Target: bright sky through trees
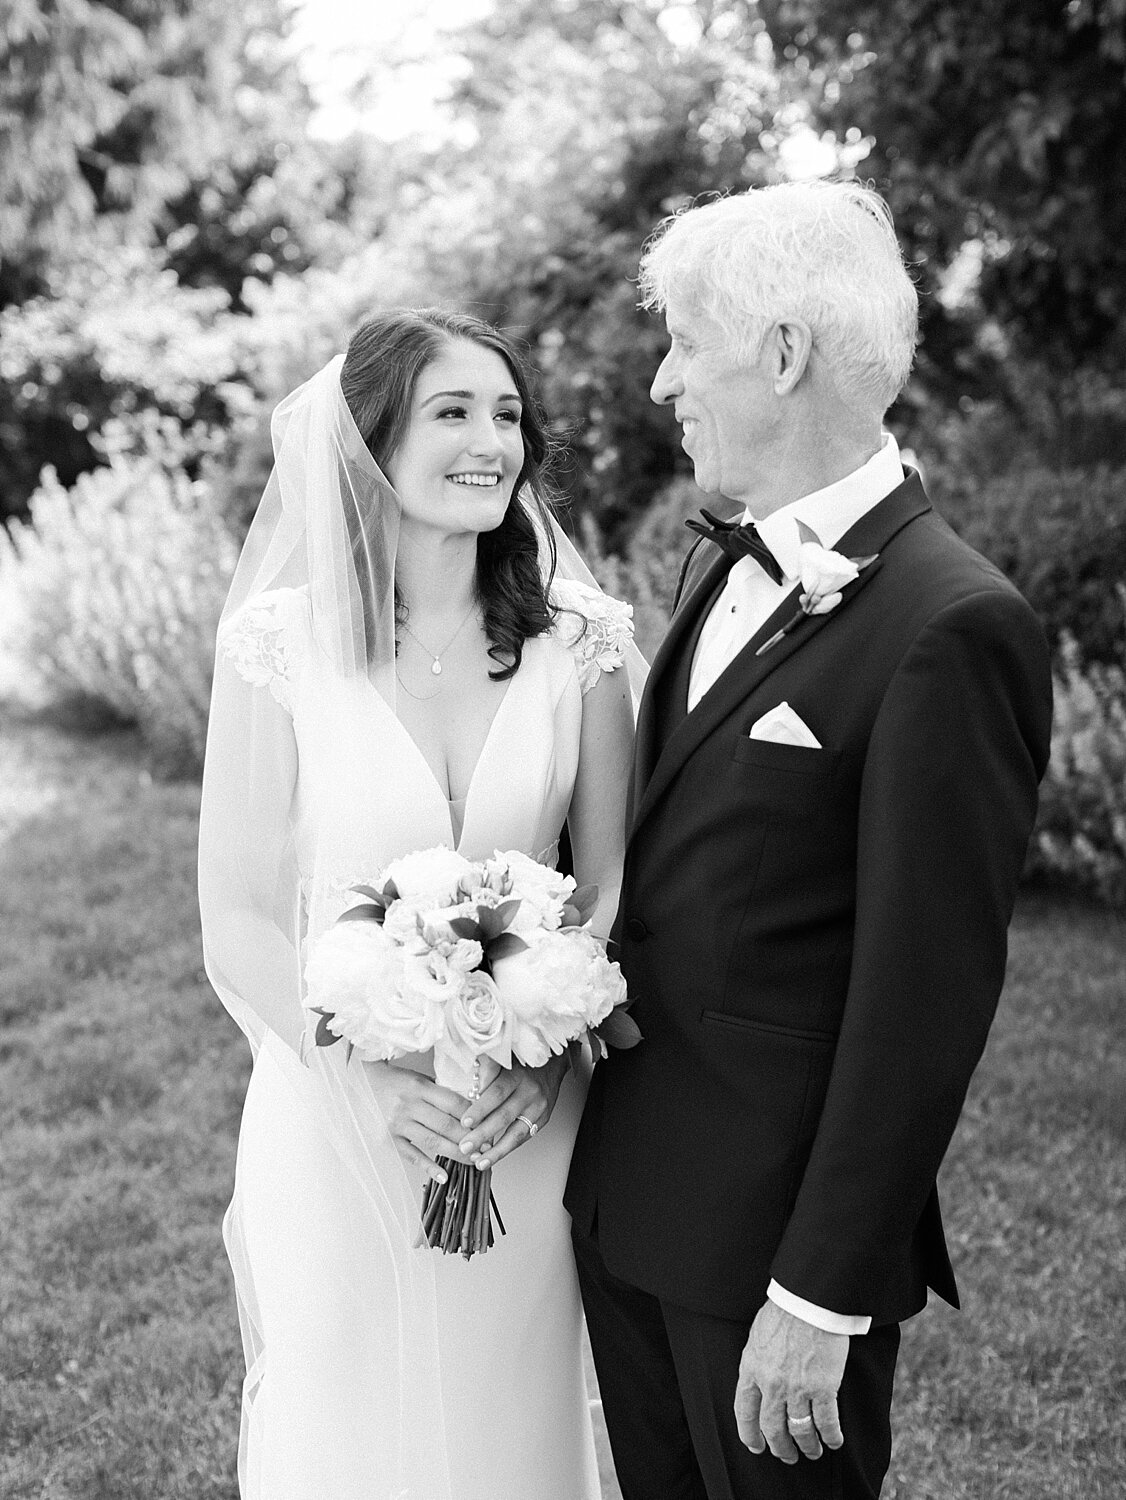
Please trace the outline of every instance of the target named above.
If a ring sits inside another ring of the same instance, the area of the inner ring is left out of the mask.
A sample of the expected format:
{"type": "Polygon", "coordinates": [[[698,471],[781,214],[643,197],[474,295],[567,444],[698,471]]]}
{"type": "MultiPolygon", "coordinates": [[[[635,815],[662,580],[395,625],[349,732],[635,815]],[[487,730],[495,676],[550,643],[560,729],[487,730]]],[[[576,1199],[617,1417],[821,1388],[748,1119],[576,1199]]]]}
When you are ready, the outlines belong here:
{"type": "MultiPolygon", "coordinates": [[[[441,96],[459,75],[459,59],[441,44],[441,29],[471,22],[495,9],[495,0],[346,0],[295,0],[294,44],[300,56],[300,66],[319,106],[312,125],[313,133],[327,139],[341,138],[357,128],[391,141],[414,132],[442,135],[449,127],[440,104],[441,96]]],[[[833,170],[835,153],[810,130],[798,128],[782,146],[783,169],[792,177],[815,175],[833,170]]],[[[673,41],[689,41],[693,33],[688,6],[678,19],[676,8],[670,8],[665,29],[673,41]]]]}
{"type": "Polygon", "coordinates": [[[437,101],[457,74],[457,60],[445,55],[436,35],[442,28],[475,20],[494,8],[491,0],[296,0],[293,42],[301,58],[301,69],[319,105],[313,124],[314,133],[328,139],[341,137],[358,128],[391,140],[412,132],[442,129],[442,111],[437,101]],[[387,71],[392,64],[403,64],[392,78],[387,71]]]}

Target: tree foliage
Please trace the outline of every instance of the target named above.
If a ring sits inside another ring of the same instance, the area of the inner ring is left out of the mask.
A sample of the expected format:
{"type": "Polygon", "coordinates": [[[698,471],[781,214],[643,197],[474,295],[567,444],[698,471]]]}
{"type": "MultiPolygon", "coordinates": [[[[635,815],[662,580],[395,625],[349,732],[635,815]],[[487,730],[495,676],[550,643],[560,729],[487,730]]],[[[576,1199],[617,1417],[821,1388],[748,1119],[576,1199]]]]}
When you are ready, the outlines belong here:
{"type": "Polygon", "coordinates": [[[922,290],[924,343],[899,426],[937,452],[994,475],[1017,449],[1011,420],[1000,441],[993,407],[1000,395],[1072,470],[1096,459],[1126,464],[1126,396],[1121,395],[1126,257],[1124,0],[757,0],[512,0],[446,37],[459,68],[448,140],[383,143],[361,135],[330,148],[307,140],[309,102],[284,49],[285,1],[9,0],[1,21],[0,111],[14,124],[0,152],[0,436],[0,511],[19,512],[47,460],[66,483],[105,456],[95,443],[124,422],[141,434],[146,410],[187,430],[197,456],[214,428],[230,431],[253,400],[230,483],[235,511],[244,514],[268,463],[266,409],[344,342],[362,316],[393,303],[443,302],[472,309],[521,333],[541,371],[547,405],[576,457],[565,483],[581,512],[597,516],[613,546],[622,543],[653,496],[686,471],[674,423],[646,395],[664,344],[659,321],[636,309],[639,247],[661,218],[697,196],[737,190],[781,176],[780,149],[810,112],[847,169],[869,147],[862,169],[889,197],[922,290]],[[957,403],[978,402],[967,421],[957,403]]]}
{"type": "Polygon", "coordinates": [[[300,270],[331,246],[340,196],[335,176],[304,137],[310,103],[283,45],[287,26],[282,0],[252,0],[235,8],[220,0],[9,0],[0,14],[0,302],[4,346],[0,361],[0,514],[20,514],[48,461],[66,484],[105,458],[96,445],[106,421],[145,407],[193,423],[224,420],[223,401],[206,382],[183,384],[185,369],[231,372],[233,348],[218,354],[219,322],[229,308],[239,312],[244,279],[269,280],[280,268],[300,270]],[[207,289],[215,294],[192,299],[186,288],[207,289]]]}
{"type": "Polygon", "coordinates": [[[988,342],[976,350],[978,371],[996,375],[996,362],[981,356],[1000,353],[1050,365],[1057,374],[1082,368],[1120,371],[1126,346],[1126,151],[1126,0],[889,0],[762,0],[761,9],[780,55],[804,62],[818,86],[820,118],[838,133],[855,126],[873,139],[867,166],[891,201],[901,233],[923,276],[927,360],[935,383],[949,392],[965,391],[970,379],[969,348],[982,328],[988,342]]]}
{"type": "Polygon", "coordinates": [[[675,425],[647,400],[648,383],[663,351],[660,325],[637,309],[636,273],[640,247],[660,219],[700,193],[733,191],[777,174],[770,140],[786,103],[762,24],[747,0],[546,0],[517,0],[456,36],[468,72],[453,101],[469,142],[455,160],[446,155],[406,232],[425,283],[522,333],[541,367],[549,409],[570,435],[577,462],[568,484],[581,510],[594,510],[613,532],[666,482],[679,461],[675,425]]]}
{"type": "Polygon", "coordinates": [[[0,139],[0,255],[4,265],[3,301],[9,303],[101,221],[114,220],[129,237],[147,240],[169,204],[227,160],[245,165],[269,138],[292,139],[308,110],[295,74],[280,50],[286,26],[280,0],[253,0],[234,8],[222,0],[41,0],[9,0],[0,21],[0,110],[6,127],[0,139]]]}

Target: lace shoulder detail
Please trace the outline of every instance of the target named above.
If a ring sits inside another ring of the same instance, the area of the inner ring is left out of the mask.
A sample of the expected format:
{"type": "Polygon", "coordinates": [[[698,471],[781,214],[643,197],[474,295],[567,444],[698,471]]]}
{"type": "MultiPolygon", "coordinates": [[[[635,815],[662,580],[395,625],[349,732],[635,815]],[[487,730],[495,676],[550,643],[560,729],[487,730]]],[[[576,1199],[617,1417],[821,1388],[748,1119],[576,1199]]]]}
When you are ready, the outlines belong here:
{"type": "Polygon", "coordinates": [[[594,686],[602,672],[612,671],[622,666],[624,649],[633,639],[633,607],[586,584],[573,580],[555,579],[551,587],[551,601],[557,611],[554,632],[559,640],[571,650],[577,665],[580,689],[584,695],[594,686]]]}
{"type": "Polygon", "coordinates": [[[298,656],[297,630],[308,609],[308,589],[303,587],[270,590],[250,598],[219,630],[219,647],[241,676],[253,685],[267,687],[276,701],[293,714],[292,693],[298,656]]]}

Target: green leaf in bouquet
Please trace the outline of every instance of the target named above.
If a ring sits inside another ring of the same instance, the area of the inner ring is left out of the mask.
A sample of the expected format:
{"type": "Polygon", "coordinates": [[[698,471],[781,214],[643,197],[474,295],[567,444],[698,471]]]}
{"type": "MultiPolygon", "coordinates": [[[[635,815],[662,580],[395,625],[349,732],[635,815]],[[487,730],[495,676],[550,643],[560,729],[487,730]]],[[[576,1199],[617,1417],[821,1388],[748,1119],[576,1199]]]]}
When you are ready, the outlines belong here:
{"type": "Polygon", "coordinates": [[[358,884],[348,888],[353,891],[364,896],[370,901],[384,910],[400,898],[399,893],[394,881],[389,879],[380,891],[367,884],[358,884]]]}
{"type": "Polygon", "coordinates": [[[386,905],[387,901],[383,893],[377,891],[371,886],[364,884],[360,884],[349,887],[351,891],[364,896],[373,903],[382,906],[386,905]]]}
{"type": "Polygon", "coordinates": [[[382,925],[385,917],[384,907],[366,903],[347,910],[338,918],[338,922],[367,921],[382,925]]]}
{"type": "Polygon", "coordinates": [[[333,1045],[341,1039],[329,1029],[329,1024],[334,1014],[321,1008],[311,1008],[312,1013],[319,1016],[314,1036],[315,1045],[319,1047],[325,1047],[333,1045]]]}
{"type": "Polygon", "coordinates": [[[478,916],[480,925],[486,940],[493,940],[506,930],[522,903],[518,898],[501,903],[498,907],[478,906],[478,916]]]}
{"type": "Polygon", "coordinates": [[[454,917],[449,922],[449,930],[458,938],[484,942],[484,935],[481,925],[469,917],[454,917]]]}
{"type": "Polygon", "coordinates": [[[516,934],[509,931],[504,931],[487,943],[487,955],[490,963],[509,957],[528,948],[527,942],[516,934]]]}
{"type": "Polygon", "coordinates": [[[595,884],[589,884],[578,888],[570,895],[565,907],[564,925],[584,925],[592,916],[597,905],[600,888],[595,884]],[[578,920],[571,922],[566,921],[566,913],[573,910],[578,920]]]}
{"type": "Polygon", "coordinates": [[[629,1049],[642,1040],[642,1034],[637,1024],[628,1014],[625,1006],[618,1006],[595,1028],[595,1033],[606,1045],[621,1049],[629,1049]]]}

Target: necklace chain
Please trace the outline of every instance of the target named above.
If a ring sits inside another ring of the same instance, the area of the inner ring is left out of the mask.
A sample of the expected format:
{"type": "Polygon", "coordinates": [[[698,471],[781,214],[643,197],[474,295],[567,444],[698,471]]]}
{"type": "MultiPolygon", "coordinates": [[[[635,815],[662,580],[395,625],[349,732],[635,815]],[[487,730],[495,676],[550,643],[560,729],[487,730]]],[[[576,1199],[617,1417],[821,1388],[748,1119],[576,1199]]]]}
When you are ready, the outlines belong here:
{"type": "Polygon", "coordinates": [[[440,684],[436,687],[434,692],[424,695],[413,692],[405,683],[396,667],[395,675],[400,686],[407,695],[416,701],[429,701],[435,698],[440,693],[441,689],[440,684]]]}
{"type": "Polygon", "coordinates": [[[441,656],[445,654],[458,638],[476,609],[476,599],[471,604],[469,609],[454,632],[438,653],[432,652],[420,639],[405,620],[401,621],[403,630],[416,642],[425,654],[431,658],[432,665],[430,669],[433,675],[440,676],[442,672],[441,656]]]}

